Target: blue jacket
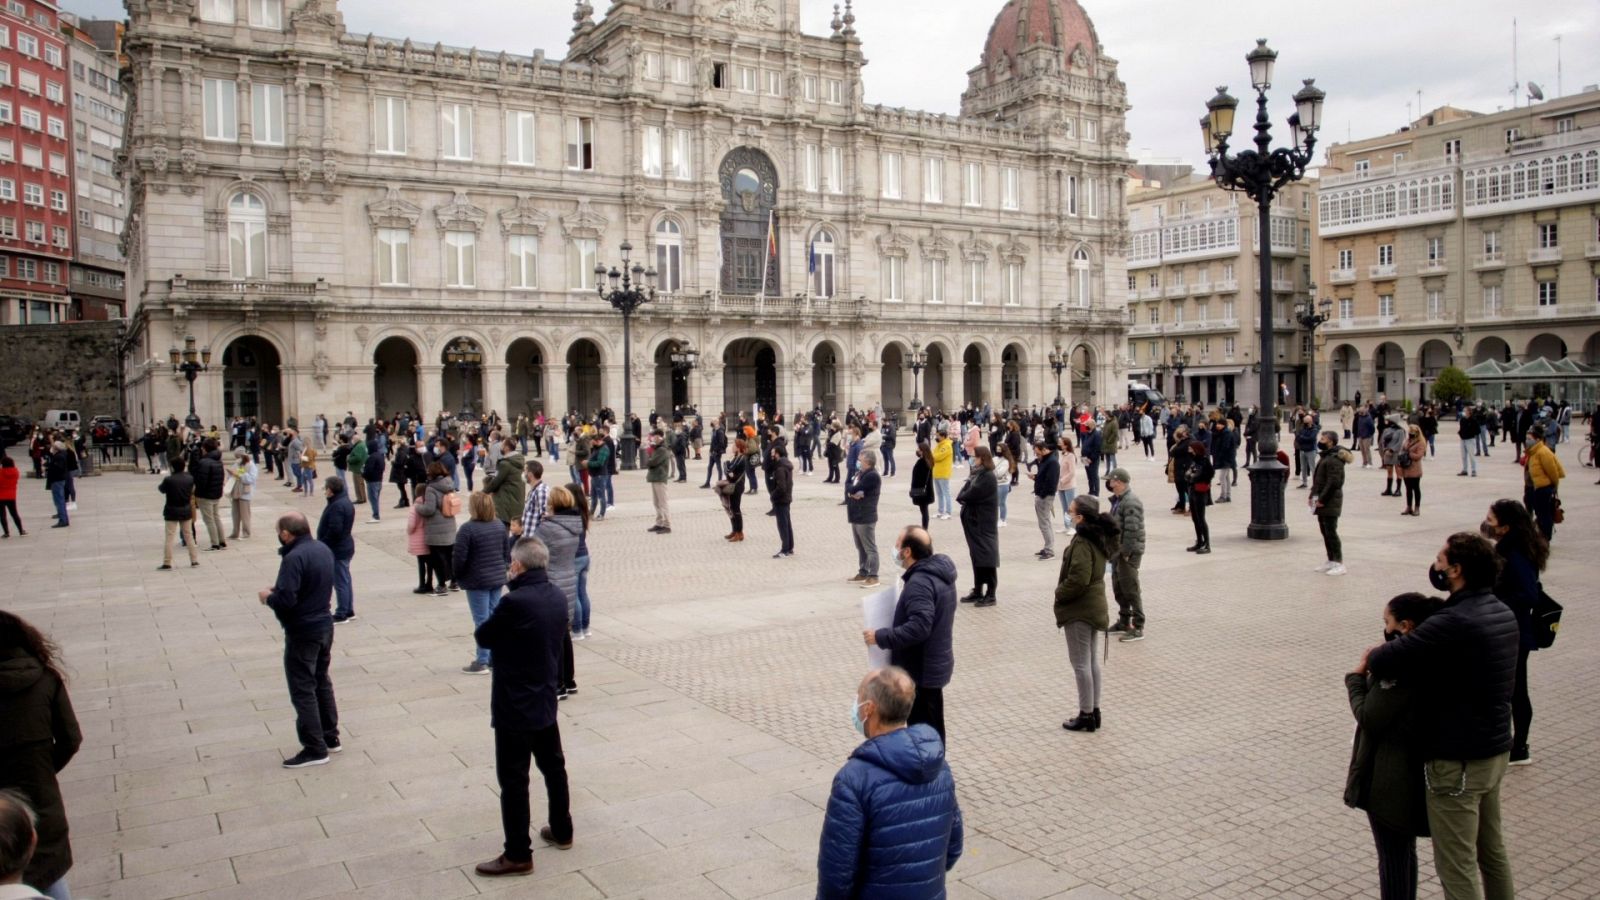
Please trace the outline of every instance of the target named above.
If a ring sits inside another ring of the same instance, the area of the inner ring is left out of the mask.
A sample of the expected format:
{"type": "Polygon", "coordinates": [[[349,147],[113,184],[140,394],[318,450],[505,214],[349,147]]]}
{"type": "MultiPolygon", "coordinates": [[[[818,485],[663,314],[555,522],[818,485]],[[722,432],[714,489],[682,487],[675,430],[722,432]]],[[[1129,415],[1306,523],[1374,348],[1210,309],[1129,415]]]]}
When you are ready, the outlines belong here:
{"type": "Polygon", "coordinates": [[[281,560],[277,579],[267,601],[287,634],[297,636],[315,634],[333,627],[331,608],[334,573],[334,558],[326,546],[307,535],[279,549],[281,560]]]}
{"type": "Polygon", "coordinates": [[[335,496],[329,499],[317,525],[316,539],[327,546],[336,560],[348,560],[353,558],[355,547],[352,535],[355,515],[354,508],[342,485],[337,486],[335,496]]]}
{"type": "Polygon", "coordinates": [[[1296,452],[1311,452],[1315,451],[1319,431],[1315,425],[1303,426],[1295,432],[1294,441],[1296,452]]]}
{"type": "Polygon", "coordinates": [[[507,580],[508,557],[505,526],[498,522],[469,521],[458,529],[452,556],[452,570],[460,586],[467,590],[493,590],[504,586],[507,580]]]}
{"type": "Polygon", "coordinates": [[[834,779],[820,839],[817,899],[870,898],[877,900],[944,900],[946,872],[957,863],[963,848],[963,827],[952,775],[944,757],[944,745],[929,725],[919,724],[886,733],[859,745],[834,779]]]}
{"type": "Polygon", "coordinates": [[[947,555],[937,554],[911,565],[902,577],[904,584],[895,609],[891,628],[878,629],[873,636],[877,645],[891,651],[890,663],[904,668],[919,688],[942,688],[950,682],[953,671],[953,625],[957,604],[955,586],[958,570],[947,555]]]}

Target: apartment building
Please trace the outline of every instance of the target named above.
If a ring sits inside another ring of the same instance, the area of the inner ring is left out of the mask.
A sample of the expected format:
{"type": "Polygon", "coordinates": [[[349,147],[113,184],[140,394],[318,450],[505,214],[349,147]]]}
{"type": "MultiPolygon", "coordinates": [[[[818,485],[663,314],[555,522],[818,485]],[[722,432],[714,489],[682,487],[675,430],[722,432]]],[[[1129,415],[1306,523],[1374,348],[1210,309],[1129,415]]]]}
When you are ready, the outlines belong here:
{"type": "Polygon", "coordinates": [[[125,261],[120,243],[127,214],[126,184],[118,174],[115,157],[122,144],[126,98],[118,77],[122,22],[85,22],[66,14],[62,15],[62,34],[66,38],[71,79],[74,146],[75,242],[68,289],[73,320],[101,320],[125,315],[125,261]]]}

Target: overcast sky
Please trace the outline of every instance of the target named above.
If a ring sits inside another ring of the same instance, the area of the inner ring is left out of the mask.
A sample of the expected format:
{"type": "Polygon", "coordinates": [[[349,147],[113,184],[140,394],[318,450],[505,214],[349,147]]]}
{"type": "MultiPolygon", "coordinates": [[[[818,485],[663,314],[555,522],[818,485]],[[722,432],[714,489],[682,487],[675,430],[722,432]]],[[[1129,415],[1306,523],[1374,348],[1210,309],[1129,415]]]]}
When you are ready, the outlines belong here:
{"type": "MultiPolygon", "coordinates": [[[[1447,4],[1402,0],[1353,0],[1321,5],[1235,0],[1210,5],[1166,0],[1137,3],[1091,0],[1086,6],[1108,55],[1116,59],[1130,98],[1130,154],[1141,160],[1176,158],[1199,163],[1198,120],[1216,85],[1227,85],[1242,99],[1248,92],[1248,72],[1242,56],[1263,36],[1280,54],[1272,112],[1279,123],[1292,111],[1288,100],[1303,78],[1313,77],[1328,94],[1324,143],[1385,133],[1415,117],[1419,89],[1424,110],[1447,103],[1489,113],[1512,103],[1512,15],[1518,16],[1520,102],[1526,102],[1526,81],[1538,82],[1549,97],[1557,96],[1557,35],[1561,35],[1562,83],[1567,94],[1600,81],[1600,0],[1454,0],[1447,4]],[[1287,24],[1295,20],[1318,22],[1317,31],[1287,24]]],[[[949,113],[957,113],[967,71],[978,63],[984,39],[1002,0],[856,0],[857,29],[870,64],[865,72],[867,102],[949,113]]],[[[470,0],[461,6],[432,0],[338,0],[349,31],[524,54],[541,47],[550,58],[564,57],[573,4],[564,0],[470,0]]],[[[63,9],[90,17],[122,18],[122,0],[62,0],[63,9]]],[[[804,0],[804,31],[828,35],[832,0],[804,0]]]]}

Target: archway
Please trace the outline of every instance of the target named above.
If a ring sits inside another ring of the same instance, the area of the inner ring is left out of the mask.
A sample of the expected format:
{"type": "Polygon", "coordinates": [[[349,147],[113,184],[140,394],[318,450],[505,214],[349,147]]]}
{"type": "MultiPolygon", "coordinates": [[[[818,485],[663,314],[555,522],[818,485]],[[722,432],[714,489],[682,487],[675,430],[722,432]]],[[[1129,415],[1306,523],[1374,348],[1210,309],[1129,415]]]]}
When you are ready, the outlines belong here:
{"type": "Polygon", "coordinates": [[[1600,331],[1589,338],[1585,345],[1585,352],[1583,361],[1588,365],[1595,366],[1600,366],[1600,331]]]}
{"type": "Polygon", "coordinates": [[[447,342],[440,356],[442,385],[443,411],[447,414],[462,414],[481,415],[484,411],[483,354],[481,346],[470,338],[461,337],[447,342]]]}
{"type": "Polygon", "coordinates": [[[531,418],[544,409],[545,403],[543,350],[535,340],[523,338],[513,342],[506,352],[506,393],[508,408],[505,415],[513,419],[518,415],[526,415],[531,418]]]}
{"type": "Polygon", "coordinates": [[[600,350],[593,340],[579,339],[572,344],[567,353],[567,389],[569,406],[585,419],[593,415],[602,407],[601,386],[601,371],[602,359],[600,350]]]}
{"type": "Polygon", "coordinates": [[[684,345],[674,339],[663,342],[656,350],[654,356],[654,380],[653,409],[657,414],[670,420],[677,409],[689,407],[688,393],[690,372],[675,366],[672,356],[683,351],[684,345]]]}
{"type": "Polygon", "coordinates": [[[1021,350],[1016,344],[1006,346],[1002,354],[1002,404],[1004,408],[1009,409],[1021,404],[1020,384],[1021,350]]]}
{"type": "Polygon", "coordinates": [[[899,343],[893,343],[885,347],[881,355],[882,368],[881,373],[880,395],[885,411],[897,411],[907,408],[906,399],[904,392],[904,355],[899,343]]]}
{"type": "Polygon", "coordinates": [[[1523,361],[1529,361],[1543,357],[1553,362],[1566,358],[1567,352],[1567,344],[1555,334],[1543,333],[1532,339],[1529,343],[1523,361]]]}
{"type": "Polygon", "coordinates": [[[1081,403],[1093,403],[1094,393],[1091,386],[1094,361],[1092,350],[1086,345],[1080,344],[1072,351],[1070,361],[1070,373],[1071,381],[1068,402],[1075,406],[1081,403]]]}
{"type": "Polygon", "coordinates": [[[1353,402],[1356,394],[1360,392],[1360,353],[1353,347],[1347,344],[1334,348],[1330,357],[1330,370],[1332,374],[1332,399],[1336,403],[1348,400],[1353,402]]]}
{"type": "Polygon", "coordinates": [[[945,408],[944,390],[946,369],[945,353],[942,346],[935,344],[928,347],[926,351],[926,365],[923,375],[923,404],[936,412],[945,408]]]}
{"type": "Polygon", "coordinates": [[[779,183],[776,167],[765,153],[753,147],[743,146],[734,149],[723,159],[718,171],[724,207],[720,222],[721,261],[720,288],[724,293],[781,297],[779,271],[779,219],[775,212],[779,183]]]}
{"type": "Polygon", "coordinates": [[[963,402],[977,408],[983,404],[983,368],[982,353],[976,345],[968,345],[963,354],[963,402]]]}
{"type": "Polygon", "coordinates": [[[418,384],[418,356],[414,345],[404,338],[390,337],[377,344],[373,354],[375,411],[379,416],[390,417],[401,411],[421,414],[418,384]]]}
{"type": "Polygon", "coordinates": [[[1391,394],[1397,399],[1406,397],[1404,365],[1405,361],[1404,351],[1396,344],[1391,342],[1384,342],[1375,350],[1375,388],[1378,393],[1387,395],[1391,394]]]}
{"type": "Polygon", "coordinates": [[[775,349],[766,340],[747,338],[733,341],[724,351],[724,412],[735,415],[743,411],[749,411],[757,404],[770,413],[777,411],[777,359],[775,349]]]}
{"type": "Polygon", "coordinates": [[[1498,337],[1489,337],[1480,341],[1477,345],[1474,352],[1474,364],[1480,363],[1491,360],[1502,363],[1508,363],[1512,360],[1510,348],[1506,341],[1498,337]]]}
{"type": "Polygon", "coordinates": [[[260,336],[245,336],[232,341],[223,352],[223,393],[224,419],[231,420],[234,416],[254,417],[261,423],[282,424],[282,395],[279,353],[270,342],[260,336]]]}
{"type": "MultiPolygon", "coordinates": [[[[839,406],[838,398],[837,375],[839,352],[832,342],[822,342],[813,351],[812,388],[812,405],[826,412],[837,410],[839,406]]],[[[884,403],[886,411],[897,409],[884,403]]]]}

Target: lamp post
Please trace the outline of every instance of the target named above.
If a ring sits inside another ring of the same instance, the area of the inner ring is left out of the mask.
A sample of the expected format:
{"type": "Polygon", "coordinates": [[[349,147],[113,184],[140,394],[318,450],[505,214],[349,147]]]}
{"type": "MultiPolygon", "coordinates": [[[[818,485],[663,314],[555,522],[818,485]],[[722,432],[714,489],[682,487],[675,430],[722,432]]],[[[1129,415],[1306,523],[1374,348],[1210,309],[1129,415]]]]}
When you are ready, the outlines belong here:
{"type": "Polygon", "coordinates": [[[1315,335],[1318,328],[1331,319],[1332,300],[1327,298],[1318,301],[1314,300],[1317,288],[1314,283],[1310,285],[1310,295],[1306,300],[1298,301],[1294,308],[1295,317],[1299,324],[1311,334],[1311,349],[1308,355],[1308,379],[1310,386],[1310,403],[1314,414],[1317,410],[1317,384],[1315,378],[1315,335]]]}
{"type": "Polygon", "coordinates": [[[482,363],[482,353],[480,348],[468,338],[461,337],[447,347],[444,358],[447,363],[456,367],[461,375],[463,395],[462,409],[459,418],[466,421],[473,420],[474,414],[470,394],[469,373],[482,363]]]}
{"type": "Polygon", "coordinates": [[[1063,353],[1058,343],[1048,357],[1049,364],[1055,374],[1057,391],[1054,401],[1054,405],[1059,408],[1066,404],[1062,391],[1062,373],[1070,364],[1069,356],[1063,353]]]}
{"type": "Polygon", "coordinates": [[[1181,403],[1185,402],[1185,392],[1184,371],[1189,364],[1190,358],[1184,349],[1184,342],[1180,339],[1175,342],[1175,349],[1170,358],[1172,368],[1176,374],[1176,382],[1175,401],[1181,403]]]}
{"type": "Polygon", "coordinates": [[[197,340],[192,334],[184,338],[184,348],[174,346],[169,349],[170,362],[174,373],[181,373],[187,381],[189,392],[189,411],[185,421],[186,426],[192,430],[198,430],[202,423],[196,411],[194,389],[194,385],[199,373],[208,371],[211,354],[209,347],[197,348],[197,340]]]}
{"type": "Polygon", "coordinates": [[[1260,362],[1258,428],[1259,459],[1248,471],[1252,482],[1252,519],[1246,534],[1256,540],[1282,540],[1288,538],[1284,490],[1289,469],[1277,460],[1277,429],[1274,363],[1276,355],[1274,346],[1270,211],[1273,198],[1285,185],[1301,179],[1313,158],[1325,94],[1309,78],[1294,96],[1296,111],[1288,120],[1293,140],[1292,147],[1273,149],[1267,99],[1277,55],[1262,39],[1246,57],[1257,98],[1254,147],[1229,156],[1228,140],[1232,135],[1238,102],[1223,86],[1207,104],[1208,114],[1202,121],[1202,135],[1213,179],[1223,189],[1244,192],[1258,203],[1259,252],[1260,362]]]}
{"type": "Polygon", "coordinates": [[[913,397],[909,408],[913,410],[920,410],[922,406],[921,394],[921,374],[927,366],[927,360],[926,353],[920,348],[920,344],[914,344],[910,355],[909,366],[913,373],[913,397]]]}
{"type": "Polygon", "coordinates": [[[699,353],[687,344],[676,344],[669,355],[669,359],[675,377],[682,378],[685,385],[684,406],[691,408],[688,393],[688,381],[690,373],[697,367],[699,353]]]}
{"type": "Polygon", "coordinates": [[[597,294],[622,315],[624,327],[624,410],[619,445],[623,470],[634,470],[637,466],[637,442],[632,430],[631,395],[632,368],[631,361],[631,317],[639,307],[655,299],[657,272],[652,268],[647,270],[641,263],[634,262],[630,265],[631,243],[625,241],[620,245],[621,267],[608,269],[601,263],[595,269],[597,294]],[[608,278],[610,285],[609,290],[604,283],[608,278]]]}

